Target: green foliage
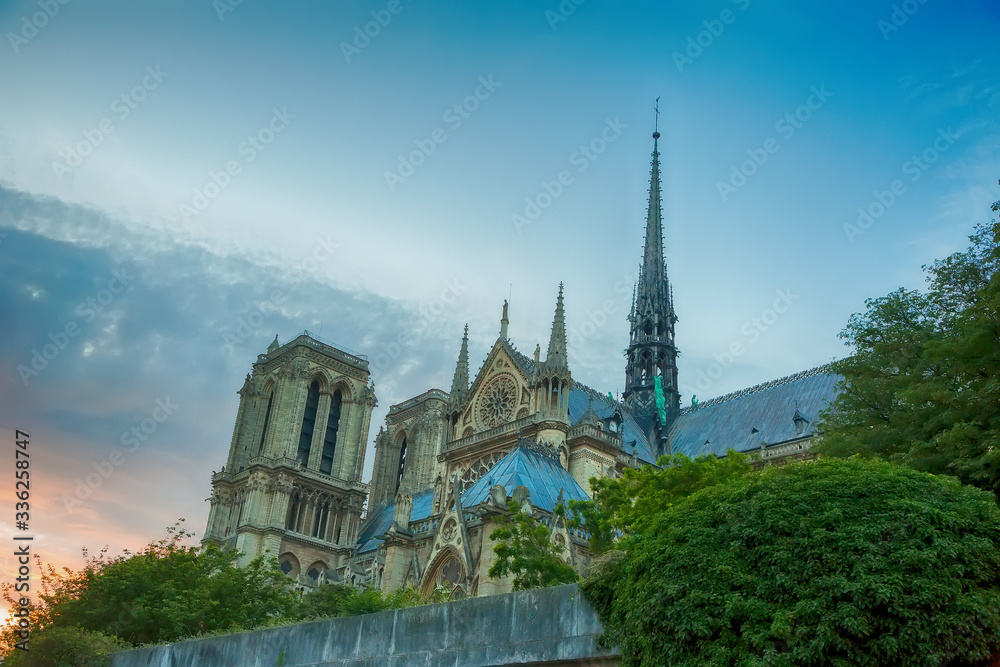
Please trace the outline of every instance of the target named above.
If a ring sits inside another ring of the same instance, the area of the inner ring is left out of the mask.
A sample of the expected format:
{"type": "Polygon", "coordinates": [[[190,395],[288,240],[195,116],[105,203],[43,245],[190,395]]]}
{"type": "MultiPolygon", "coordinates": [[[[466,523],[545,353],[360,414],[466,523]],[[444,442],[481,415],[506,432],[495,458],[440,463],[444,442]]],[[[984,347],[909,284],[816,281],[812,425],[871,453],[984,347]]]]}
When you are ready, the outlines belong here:
{"type": "Polygon", "coordinates": [[[423,597],[414,587],[406,587],[383,596],[379,591],[368,589],[360,589],[338,584],[324,584],[314,591],[303,595],[299,604],[298,613],[299,618],[323,618],[349,616],[424,605],[444,601],[444,590],[436,589],[429,597],[423,597]]]}
{"type": "MultiPolygon", "coordinates": [[[[578,582],[578,576],[572,566],[560,557],[566,548],[552,542],[552,534],[547,526],[522,510],[518,502],[511,499],[508,503],[509,514],[499,516],[499,527],[490,534],[490,540],[500,541],[493,549],[498,558],[488,571],[489,577],[498,578],[513,574],[513,587],[514,591],[578,582]]],[[[558,506],[557,511],[561,513],[562,508],[558,506]]]]}
{"type": "Polygon", "coordinates": [[[823,438],[814,451],[831,456],[877,456],[929,472],[955,474],[963,481],[1000,494],[1000,252],[1000,225],[994,221],[992,226],[980,225],[972,236],[970,248],[924,267],[929,285],[926,293],[900,289],[887,296],[866,301],[866,312],[852,316],[841,336],[854,350],[853,356],[835,363],[833,369],[845,377],[841,393],[822,416],[823,438]]]}
{"type": "Polygon", "coordinates": [[[747,456],[730,450],[724,458],[708,455],[693,459],[680,454],[660,458],[657,466],[645,466],[640,469],[626,469],[620,478],[590,478],[592,501],[569,501],[570,526],[583,528],[591,534],[591,549],[593,553],[601,553],[613,547],[618,537],[631,532],[643,530],[652,518],[694,492],[730,479],[742,477],[753,470],[747,456]]]}
{"type": "Polygon", "coordinates": [[[52,610],[53,621],[58,625],[105,631],[132,643],[168,641],[205,632],[232,630],[260,626],[270,617],[288,617],[294,609],[295,597],[273,557],[260,556],[244,567],[236,567],[236,552],[223,551],[212,545],[201,548],[181,544],[191,534],[174,527],[165,539],[150,544],[136,554],[126,553],[108,560],[103,553],[97,558],[89,559],[82,573],[82,583],[78,595],[57,601],[52,610]]]}
{"type": "Polygon", "coordinates": [[[51,627],[32,634],[29,651],[17,650],[3,662],[4,667],[97,667],[107,664],[106,659],[110,654],[128,649],[129,645],[116,638],[104,634],[71,627],[67,628],[51,627]]]}
{"type": "MultiPolygon", "coordinates": [[[[93,558],[84,549],[85,567],[76,573],[66,567],[61,574],[49,566],[39,565],[42,588],[32,612],[32,628],[75,628],[103,632],[133,644],[172,641],[199,634],[234,631],[262,626],[281,619],[292,618],[296,607],[296,597],[274,558],[260,556],[244,567],[236,567],[236,552],[223,551],[212,545],[203,548],[183,545],[184,540],[193,536],[176,525],[168,529],[165,539],[151,543],[135,554],[127,552],[113,558],[107,557],[105,549],[93,558]]],[[[14,610],[16,595],[8,585],[3,595],[14,610]]],[[[8,631],[3,638],[5,651],[11,650],[13,638],[8,631]]]]}
{"type": "Polygon", "coordinates": [[[622,550],[609,554],[583,584],[584,593],[603,618],[606,640],[621,647],[625,665],[941,665],[984,660],[1000,647],[1000,509],[990,494],[958,483],[954,478],[931,475],[880,461],[856,458],[774,466],[748,476],[728,479],[658,513],[639,531],[621,541],[622,550]]]}

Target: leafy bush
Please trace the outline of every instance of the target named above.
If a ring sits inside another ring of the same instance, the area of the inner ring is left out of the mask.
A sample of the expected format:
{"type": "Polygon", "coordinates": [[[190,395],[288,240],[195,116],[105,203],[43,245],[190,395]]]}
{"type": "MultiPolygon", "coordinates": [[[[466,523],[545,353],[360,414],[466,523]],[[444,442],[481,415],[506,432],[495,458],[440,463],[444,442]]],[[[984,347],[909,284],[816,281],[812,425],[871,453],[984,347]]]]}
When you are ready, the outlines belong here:
{"type": "MultiPolygon", "coordinates": [[[[85,566],[80,572],[64,568],[61,573],[38,562],[42,589],[33,602],[30,618],[32,628],[78,628],[109,634],[132,644],[171,641],[201,634],[261,627],[277,620],[294,618],[297,597],[291,590],[291,581],[282,573],[273,557],[260,556],[244,567],[236,566],[237,553],[208,545],[204,547],[186,546],[183,542],[192,535],[177,526],[168,529],[164,539],[149,544],[136,554],[126,552],[110,559],[103,550],[94,558],[84,550],[85,566]]],[[[10,654],[17,639],[12,627],[7,627],[0,635],[0,649],[10,654]]],[[[4,588],[4,597],[12,610],[17,608],[17,596],[9,583],[4,588]]]]}
{"type": "Polygon", "coordinates": [[[619,537],[631,532],[640,531],[659,513],[697,491],[733,478],[740,477],[753,471],[750,460],[746,455],[729,450],[724,458],[708,455],[692,459],[682,454],[660,457],[656,466],[649,465],[638,469],[627,468],[620,478],[607,477],[590,479],[592,501],[569,501],[570,527],[582,527],[591,535],[590,546],[592,553],[599,554],[613,547],[619,537]]]}
{"type": "Polygon", "coordinates": [[[602,616],[606,641],[621,647],[626,665],[923,665],[958,664],[987,659],[1000,645],[1000,510],[991,494],[945,478],[879,461],[854,458],[774,467],[710,487],[658,514],[646,529],[622,540],[621,551],[612,553],[583,584],[584,593],[602,616]]]}
{"type": "Polygon", "coordinates": [[[349,616],[424,605],[444,601],[444,589],[436,589],[427,599],[412,587],[403,588],[383,596],[379,591],[371,589],[359,589],[344,585],[326,583],[314,591],[303,595],[298,608],[299,618],[321,618],[349,616]]]}
{"type": "MultiPolygon", "coordinates": [[[[494,548],[497,559],[488,571],[489,577],[500,578],[510,574],[514,575],[513,591],[577,582],[579,578],[572,566],[561,559],[561,555],[565,548],[552,542],[552,533],[547,526],[532,515],[522,511],[519,503],[511,499],[508,503],[508,514],[499,516],[498,521],[499,527],[490,533],[490,539],[499,541],[494,548]]],[[[560,505],[555,511],[560,515],[564,514],[560,505]]]]}
{"type": "Polygon", "coordinates": [[[94,632],[71,627],[65,628],[52,627],[44,629],[32,635],[29,651],[17,650],[4,661],[4,667],[98,667],[106,664],[106,657],[113,653],[125,650],[131,647],[126,643],[98,632],[94,632]]]}

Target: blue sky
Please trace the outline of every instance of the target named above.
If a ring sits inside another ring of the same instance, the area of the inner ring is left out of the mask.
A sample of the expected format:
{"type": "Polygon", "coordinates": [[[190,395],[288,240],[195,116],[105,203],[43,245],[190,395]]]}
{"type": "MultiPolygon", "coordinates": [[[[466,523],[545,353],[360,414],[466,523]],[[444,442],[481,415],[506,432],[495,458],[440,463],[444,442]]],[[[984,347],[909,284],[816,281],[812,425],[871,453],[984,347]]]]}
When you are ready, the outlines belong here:
{"type": "Polygon", "coordinates": [[[75,563],[81,546],[137,547],[182,515],[199,534],[208,513],[209,475],[224,463],[243,376],[276,333],[283,341],[306,329],[372,358],[378,398],[372,436],[389,406],[433,386],[448,389],[464,323],[468,322],[475,368],[497,336],[502,299],[511,297],[510,338],[526,354],[548,337],[558,284],[564,280],[573,377],[604,391],[622,390],[627,305],[643,241],[654,100],[659,96],[665,239],[678,316],[682,399],[708,398],[821,364],[847,353],[836,335],[867,298],[922,284],[921,265],[962,248],[975,223],[988,220],[1000,176],[1000,55],[995,46],[1000,6],[985,0],[882,2],[584,2],[430,3],[412,2],[67,2],[0,2],[0,430],[32,432],[36,544],[47,561],[75,563]],[[17,372],[63,332],[66,343],[36,376],[17,372]],[[421,332],[412,346],[392,347],[403,329],[421,332]],[[88,494],[77,487],[109,466],[88,494]],[[134,448],[125,447],[133,428],[145,436],[134,448]]]}

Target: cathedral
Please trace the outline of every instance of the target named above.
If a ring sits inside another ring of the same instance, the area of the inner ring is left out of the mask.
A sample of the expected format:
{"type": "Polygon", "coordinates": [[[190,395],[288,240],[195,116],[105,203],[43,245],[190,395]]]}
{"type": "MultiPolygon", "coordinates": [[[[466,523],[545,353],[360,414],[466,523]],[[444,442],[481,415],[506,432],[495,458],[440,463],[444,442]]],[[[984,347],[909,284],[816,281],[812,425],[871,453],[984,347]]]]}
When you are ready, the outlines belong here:
{"type": "Polygon", "coordinates": [[[624,387],[619,401],[574,379],[568,360],[563,285],[559,285],[549,339],[543,355],[540,343],[528,357],[510,343],[506,301],[497,338],[476,375],[471,377],[468,327],[461,341],[450,391],[433,388],[391,407],[375,439],[374,468],[370,485],[361,481],[375,396],[366,357],[321,342],[306,332],[282,345],[276,340],[258,357],[242,388],[226,467],[212,476],[211,507],[204,540],[240,550],[245,561],[266,552],[278,559],[281,569],[306,590],[328,581],[388,591],[411,585],[424,593],[444,585],[454,598],[509,592],[511,579],[493,579],[487,574],[495,559],[491,535],[511,498],[548,525],[567,562],[583,573],[589,567],[588,535],[568,526],[553,513],[559,503],[588,499],[590,477],[619,476],[624,469],[653,464],[663,454],[724,455],[728,449],[758,454],[763,462],[807,457],[818,413],[834,398],[838,377],[820,367],[680,409],[673,297],[664,259],[658,137],[654,132],[644,250],[631,310],[624,387]]]}

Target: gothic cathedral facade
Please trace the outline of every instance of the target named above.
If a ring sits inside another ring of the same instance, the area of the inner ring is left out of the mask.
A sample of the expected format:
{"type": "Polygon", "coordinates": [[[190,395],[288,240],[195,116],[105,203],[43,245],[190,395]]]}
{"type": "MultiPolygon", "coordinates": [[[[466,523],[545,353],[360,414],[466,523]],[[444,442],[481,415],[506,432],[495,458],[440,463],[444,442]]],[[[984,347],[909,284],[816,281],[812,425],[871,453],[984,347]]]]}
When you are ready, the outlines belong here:
{"type": "Polygon", "coordinates": [[[549,339],[543,357],[540,343],[529,358],[510,341],[505,301],[498,336],[476,376],[471,378],[468,327],[461,341],[450,391],[433,388],[391,407],[376,437],[371,486],[361,481],[375,396],[366,357],[325,344],[306,332],[281,346],[276,341],[258,358],[244,384],[226,467],[212,476],[211,510],[204,539],[238,549],[246,560],[266,552],[277,558],[283,571],[307,589],[328,581],[393,590],[409,585],[426,592],[443,585],[455,596],[496,594],[510,590],[512,581],[488,576],[495,557],[491,535],[511,498],[548,525],[566,560],[581,572],[589,566],[588,536],[567,526],[553,510],[563,502],[588,499],[591,477],[619,476],[625,468],[654,464],[662,454],[723,455],[728,449],[758,453],[764,461],[807,456],[815,419],[834,395],[837,378],[821,367],[681,409],[678,380],[673,295],[664,258],[658,138],[654,132],[644,250],[630,314],[624,390],[619,401],[574,379],[567,356],[564,287],[559,285],[549,339]]]}

